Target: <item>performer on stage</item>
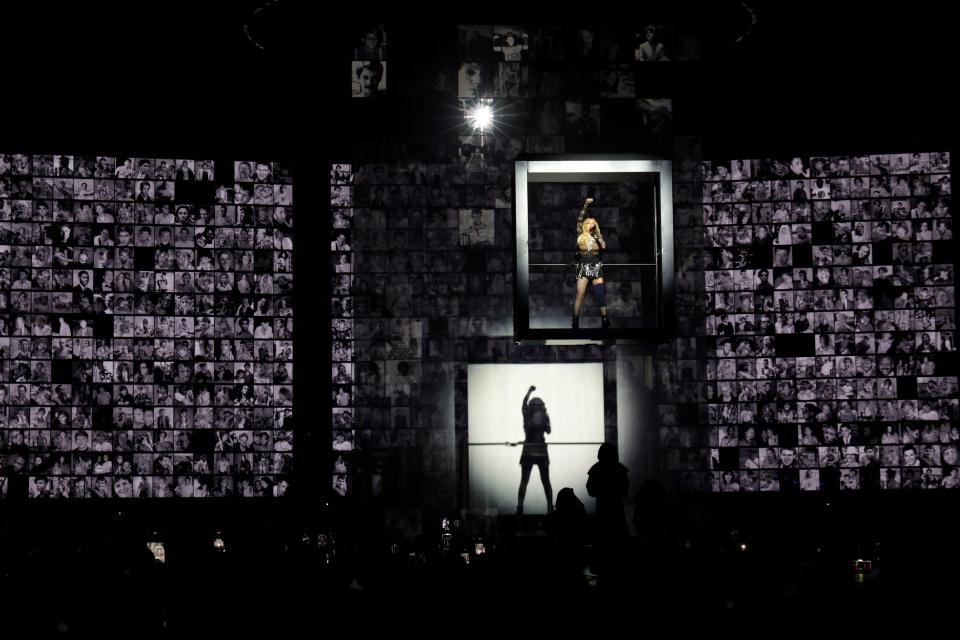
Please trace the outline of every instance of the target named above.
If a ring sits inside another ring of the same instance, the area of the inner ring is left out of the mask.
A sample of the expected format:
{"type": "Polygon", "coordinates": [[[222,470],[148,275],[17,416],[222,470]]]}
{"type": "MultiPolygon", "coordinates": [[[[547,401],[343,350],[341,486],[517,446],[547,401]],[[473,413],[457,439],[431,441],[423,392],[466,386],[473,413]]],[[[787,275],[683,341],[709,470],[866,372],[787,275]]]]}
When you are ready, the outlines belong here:
{"type": "Polygon", "coordinates": [[[525,436],[520,462],[521,468],[521,480],[518,493],[518,501],[517,514],[522,515],[526,488],[529,480],[533,465],[537,465],[546,497],[548,514],[553,512],[553,494],[549,476],[549,459],[544,435],[551,432],[550,418],[546,410],[544,401],[540,398],[530,399],[530,395],[536,390],[536,386],[531,386],[523,400],[522,411],[525,436]]]}
{"type": "Polygon", "coordinates": [[[603,265],[601,257],[601,252],[606,246],[596,219],[592,217],[586,217],[586,213],[589,206],[595,200],[591,197],[586,197],[577,220],[577,233],[578,261],[576,265],[576,296],[572,324],[572,329],[579,329],[579,316],[588,283],[592,283],[594,295],[599,305],[602,318],[602,329],[610,328],[605,297],[605,287],[603,277],[603,265]]]}

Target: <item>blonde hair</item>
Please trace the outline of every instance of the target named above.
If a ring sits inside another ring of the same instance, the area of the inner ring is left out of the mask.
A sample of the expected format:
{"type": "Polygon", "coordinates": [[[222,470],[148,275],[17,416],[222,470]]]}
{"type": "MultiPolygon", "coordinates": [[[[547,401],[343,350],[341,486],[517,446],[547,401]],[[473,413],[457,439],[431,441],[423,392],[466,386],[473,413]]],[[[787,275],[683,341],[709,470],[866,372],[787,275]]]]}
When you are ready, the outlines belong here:
{"type": "Polygon", "coordinates": [[[599,235],[599,225],[594,217],[587,217],[582,222],[580,226],[580,232],[577,238],[577,246],[582,251],[586,251],[590,234],[588,230],[588,222],[592,222],[599,235]]]}

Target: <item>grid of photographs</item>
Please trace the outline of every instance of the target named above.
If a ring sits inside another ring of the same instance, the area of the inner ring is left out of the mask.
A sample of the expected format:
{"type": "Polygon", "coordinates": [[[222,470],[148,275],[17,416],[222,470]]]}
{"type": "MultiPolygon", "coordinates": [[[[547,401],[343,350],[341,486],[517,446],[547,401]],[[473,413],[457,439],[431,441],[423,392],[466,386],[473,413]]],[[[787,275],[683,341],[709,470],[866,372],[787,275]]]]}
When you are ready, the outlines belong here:
{"type": "Polygon", "coordinates": [[[333,469],[332,490],[341,497],[348,494],[348,470],[345,456],[354,450],[355,435],[353,429],[355,367],[353,347],[354,334],[352,297],[353,273],[353,256],[350,237],[353,215],[353,175],[351,164],[336,164],[331,167],[331,189],[332,235],[331,242],[332,302],[331,326],[332,340],[332,416],[333,436],[332,449],[336,456],[333,469]]]}
{"type": "Polygon", "coordinates": [[[224,497],[283,496],[288,488],[292,461],[293,361],[292,273],[293,187],[291,166],[280,162],[97,156],[0,154],[0,484],[5,494],[37,498],[224,497]]]}
{"type": "Polygon", "coordinates": [[[738,160],[700,164],[699,181],[680,186],[702,216],[706,333],[706,367],[699,379],[706,380],[699,403],[661,406],[661,438],[668,470],[682,472],[684,486],[720,492],[960,488],[955,315],[955,266],[949,153],[934,152],[842,157],[738,160]]]}
{"type": "Polygon", "coordinates": [[[368,26],[358,32],[357,45],[353,51],[351,67],[352,77],[352,85],[351,96],[357,98],[364,98],[382,96],[386,94],[387,88],[387,49],[386,30],[382,24],[368,26]]]}

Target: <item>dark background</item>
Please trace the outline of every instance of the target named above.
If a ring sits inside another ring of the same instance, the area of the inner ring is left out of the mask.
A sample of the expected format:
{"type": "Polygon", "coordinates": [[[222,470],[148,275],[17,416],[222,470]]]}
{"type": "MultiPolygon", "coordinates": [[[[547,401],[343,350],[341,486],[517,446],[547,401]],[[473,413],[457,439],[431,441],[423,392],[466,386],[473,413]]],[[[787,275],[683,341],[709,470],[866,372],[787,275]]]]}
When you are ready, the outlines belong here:
{"type": "MultiPolygon", "coordinates": [[[[703,64],[653,71],[647,80],[658,94],[674,98],[676,132],[702,136],[705,159],[956,150],[955,89],[957,42],[947,6],[923,0],[889,9],[868,1],[783,3],[681,2],[655,8],[591,3],[560,10],[558,4],[462,3],[428,7],[412,3],[381,7],[366,2],[347,15],[320,3],[174,0],[162,3],[6,3],[2,9],[4,63],[0,69],[0,143],[8,153],[76,153],[164,157],[265,157],[296,162],[296,423],[295,467],[300,479],[284,501],[145,501],[140,504],[86,501],[6,505],[0,511],[6,553],[45,546],[58,548],[31,585],[49,590],[45,576],[59,574],[73,548],[87,547],[85,572],[75,574],[81,615],[95,616],[101,604],[86,587],[122,588],[118,567],[106,560],[125,546],[141,549],[145,530],[165,531],[171,554],[207,547],[216,529],[235,532],[230,544],[251,549],[266,541],[280,550],[305,526],[321,527],[341,507],[324,499],[329,480],[329,315],[324,296],[315,296],[309,282],[328,283],[328,174],[330,162],[387,162],[383,138],[434,131],[416,99],[422,61],[457,68],[456,24],[539,24],[692,23],[701,32],[703,64]],[[389,30],[388,96],[381,100],[351,100],[346,82],[356,32],[368,22],[386,23],[389,30]],[[319,260],[313,242],[323,242],[319,260]],[[247,32],[266,47],[252,45],[247,32]],[[85,576],[106,575],[95,583],[85,576]]],[[[822,550],[838,562],[876,552],[875,543],[893,544],[902,583],[924,597],[931,578],[954,571],[939,551],[952,551],[956,497],[915,493],[876,500],[860,493],[846,496],[712,496],[709,505],[692,498],[686,506],[705,530],[731,532],[764,550],[741,586],[745,597],[761,603],[777,595],[766,590],[787,569],[809,560],[798,549],[814,540],[833,541],[822,550]]],[[[737,566],[726,553],[673,571],[705,594],[724,593],[737,566]]],[[[170,591],[142,592],[159,602],[183,593],[183,628],[193,611],[205,610],[215,583],[183,570],[170,591]]],[[[237,592],[250,597],[263,584],[288,585],[267,570],[252,571],[236,567],[237,592]]],[[[836,589],[810,601],[814,607],[848,606],[847,593],[836,589]]],[[[237,611],[232,582],[214,603],[222,611],[237,611]]],[[[382,527],[382,514],[350,520],[353,530],[382,527]]],[[[47,604],[38,598],[36,614],[47,620],[47,604]]],[[[215,576],[220,565],[209,563],[202,569],[215,576]]],[[[259,567],[273,566],[263,553],[259,567]]]]}
{"type": "MultiPolygon", "coordinates": [[[[320,8],[309,3],[210,0],[202,3],[174,0],[158,5],[138,3],[17,3],[2,10],[7,29],[4,93],[4,137],[8,145],[58,146],[96,141],[98,148],[140,146],[164,153],[171,147],[218,148],[228,152],[286,151],[324,160],[350,155],[352,134],[345,117],[370,133],[389,130],[404,114],[404,104],[394,99],[387,114],[376,104],[360,105],[342,89],[357,26],[370,22],[388,23],[392,64],[411,75],[417,63],[403,61],[403,50],[440,55],[454,50],[456,24],[532,23],[574,26],[623,23],[696,24],[701,32],[704,68],[676,79],[674,96],[698,96],[697,112],[710,157],[772,155],[780,149],[806,156],[870,148],[942,147],[956,135],[948,95],[958,50],[945,8],[929,0],[915,2],[892,12],[867,2],[836,3],[814,0],[800,4],[716,2],[703,6],[688,1],[644,9],[600,4],[563,11],[541,2],[522,6],[500,3],[432,5],[415,10],[404,5],[320,8]],[[247,32],[266,47],[262,51],[247,38],[247,32]]],[[[401,89],[391,80],[391,94],[401,89]]]]}

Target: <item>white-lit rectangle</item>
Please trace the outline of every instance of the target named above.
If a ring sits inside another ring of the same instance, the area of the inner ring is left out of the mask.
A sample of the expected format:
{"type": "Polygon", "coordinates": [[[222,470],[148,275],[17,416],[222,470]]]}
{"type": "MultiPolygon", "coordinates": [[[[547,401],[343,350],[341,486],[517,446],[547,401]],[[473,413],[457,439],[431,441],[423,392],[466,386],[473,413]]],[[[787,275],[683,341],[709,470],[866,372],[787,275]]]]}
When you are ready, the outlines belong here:
{"type": "Polygon", "coordinates": [[[531,386],[535,387],[527,401],[542,408],[548,417],[550,432],[544,436],[549,464],[532,466],[524,503],[524,513],[545,513],[547,504],[540,470],[546,467],[553,497],[564,487],[571,487],[590,512],[594,502],[586,494],[587,471],[596,460],[597,451],[604,438],[603,364],[599,363],[539,364],[477,364],[468,366],[468,432],[470,480],[470,506],[474,509],[497,509],[506,513],[516,513],[525,440],[523,402],[531,386]]]}

